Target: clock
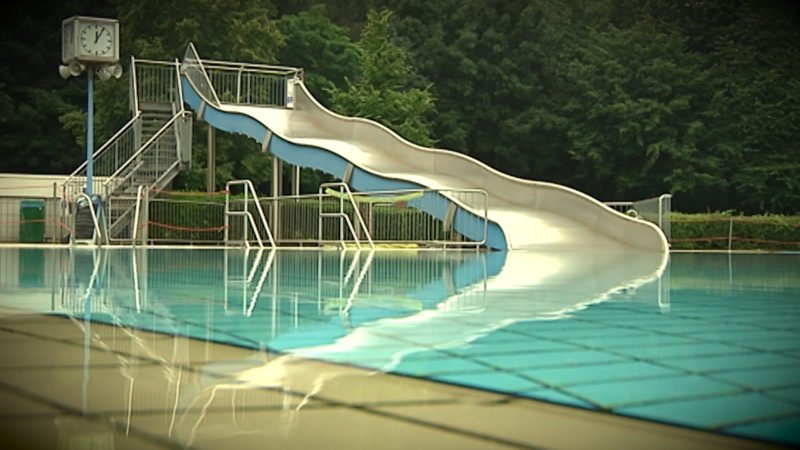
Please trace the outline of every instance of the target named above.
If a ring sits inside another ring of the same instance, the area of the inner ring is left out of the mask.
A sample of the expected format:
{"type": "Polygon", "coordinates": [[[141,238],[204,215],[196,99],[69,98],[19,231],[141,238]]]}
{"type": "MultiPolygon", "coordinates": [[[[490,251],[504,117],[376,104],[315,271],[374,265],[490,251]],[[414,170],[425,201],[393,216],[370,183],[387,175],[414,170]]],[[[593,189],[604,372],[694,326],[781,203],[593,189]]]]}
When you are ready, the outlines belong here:
{"type": "Polygon", "coordinates": [[[116,63],[119,58],[119,25],[117,19],[110,19],[80,16],[74,16],[62,22],[62,62],[68,64],[73,61],[85,62],[116,63]]]}

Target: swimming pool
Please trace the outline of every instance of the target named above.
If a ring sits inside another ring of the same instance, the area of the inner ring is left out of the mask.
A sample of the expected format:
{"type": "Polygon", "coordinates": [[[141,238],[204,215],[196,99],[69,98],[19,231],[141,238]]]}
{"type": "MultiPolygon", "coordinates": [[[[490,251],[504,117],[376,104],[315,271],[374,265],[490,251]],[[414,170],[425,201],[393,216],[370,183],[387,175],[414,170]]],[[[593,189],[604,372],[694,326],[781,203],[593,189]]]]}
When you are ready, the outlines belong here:
{"type": "MultiPolygon", "coordinates": [[[[347,365],[621,415],[772,442],[800,445],[800,254],[672,254],[668,260],[660,255],[593,252],[569,253],[429,251],[378,252],[138,249],[90,249],[0,248],[3,271],[0,286],[0,306],[198,339],[347,365]]],[[[227,375],[242,383],[283,384],[280,357],[258,366],[229,366],[227,375]]]]}

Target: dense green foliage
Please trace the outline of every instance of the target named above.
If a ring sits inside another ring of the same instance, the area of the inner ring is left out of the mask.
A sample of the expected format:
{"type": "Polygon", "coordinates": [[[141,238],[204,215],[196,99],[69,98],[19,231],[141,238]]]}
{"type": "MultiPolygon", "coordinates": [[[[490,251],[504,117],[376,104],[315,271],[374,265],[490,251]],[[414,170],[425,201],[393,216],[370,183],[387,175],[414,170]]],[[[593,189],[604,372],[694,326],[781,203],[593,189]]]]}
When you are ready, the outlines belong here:
{"type": "MultiPolygon", "coordinates": [[[[190,2],[89,2],[78,0],[47,8],[18,4],[9,7],[14,20],[0,32],[0,131],[1,171],[65,173],[77,166],[84,156],[85,83],[58,78],[60,20],[75,14],[120,18],[124,58],[180,59],[188,41],[195,42],[203,58],[304,66],[308,87],[325,105],[339,112],[375,118],[410,140],[463,152],[509,174],[572,186],[602,200],[634,200],[671,192],[680,211],[735,210],[747,213],[800,213],[800,9],[794,0],[437,0],[282,0],[201,0],[190,2]]],[[[270,181],[269,155],[260,154],[252,141],[218,133],[218,187],[231,177],[252,177],[261,190],[270,181]]],[[[127,83],[122,80],[97,83],[96,143],[111,135],[127,118],[127,83]]],[[[198,124],[194,169],[179,181],[189,188],[202,189],[205,153],[204,128],[198,124]]]]}

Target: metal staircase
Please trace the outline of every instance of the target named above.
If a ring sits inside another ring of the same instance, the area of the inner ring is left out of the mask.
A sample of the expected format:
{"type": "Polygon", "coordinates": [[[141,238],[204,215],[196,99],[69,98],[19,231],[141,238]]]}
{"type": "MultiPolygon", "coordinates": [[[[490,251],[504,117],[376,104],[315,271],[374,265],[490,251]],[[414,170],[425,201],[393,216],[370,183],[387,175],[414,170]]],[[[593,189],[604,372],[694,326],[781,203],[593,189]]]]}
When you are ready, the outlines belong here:
{"type": "MultiPolygon", "coordinates": [[[[101,230],[105,233],[104,240],[128,242],[133,236],[133,219],[138,187],[143,186],[149,190],[164,190],[180,171],[188,167],[191,160],[191,140],[192,114],[184,108],[180,82],[179,63],[168,63],[156,61],[136,60],[132,58],[130,74],[131,109],[133,113],[133,118],[93,154],[93,192],[100,196],[100,203],[103,207],[101,230]]],[[[64,211],[65,224],[75,224],[76,213],[73,199],[78,198],[86,185],[86,162],[67,178],[62,187],[66,207],[64,211]]],[[[98,242],[101,237],[96,235],[93,241],[98,242]]]]}

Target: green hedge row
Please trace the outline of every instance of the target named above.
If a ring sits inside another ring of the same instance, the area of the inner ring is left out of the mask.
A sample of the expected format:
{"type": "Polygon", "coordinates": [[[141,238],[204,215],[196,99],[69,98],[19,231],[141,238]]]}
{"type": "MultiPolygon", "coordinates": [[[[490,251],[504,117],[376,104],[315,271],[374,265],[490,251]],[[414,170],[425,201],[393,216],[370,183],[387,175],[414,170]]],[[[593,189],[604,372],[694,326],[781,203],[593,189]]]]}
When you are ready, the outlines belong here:
{"type": "Polygon", "coordinates": [[[671,249],[682,250],[727,250],[729,246],[733,250],[796,251],[800,251],[800,216],[782,216],[778,215],[748,216],[735,215],[728,213],[687,214],[672,212],[671,217],[671,249]]]}

